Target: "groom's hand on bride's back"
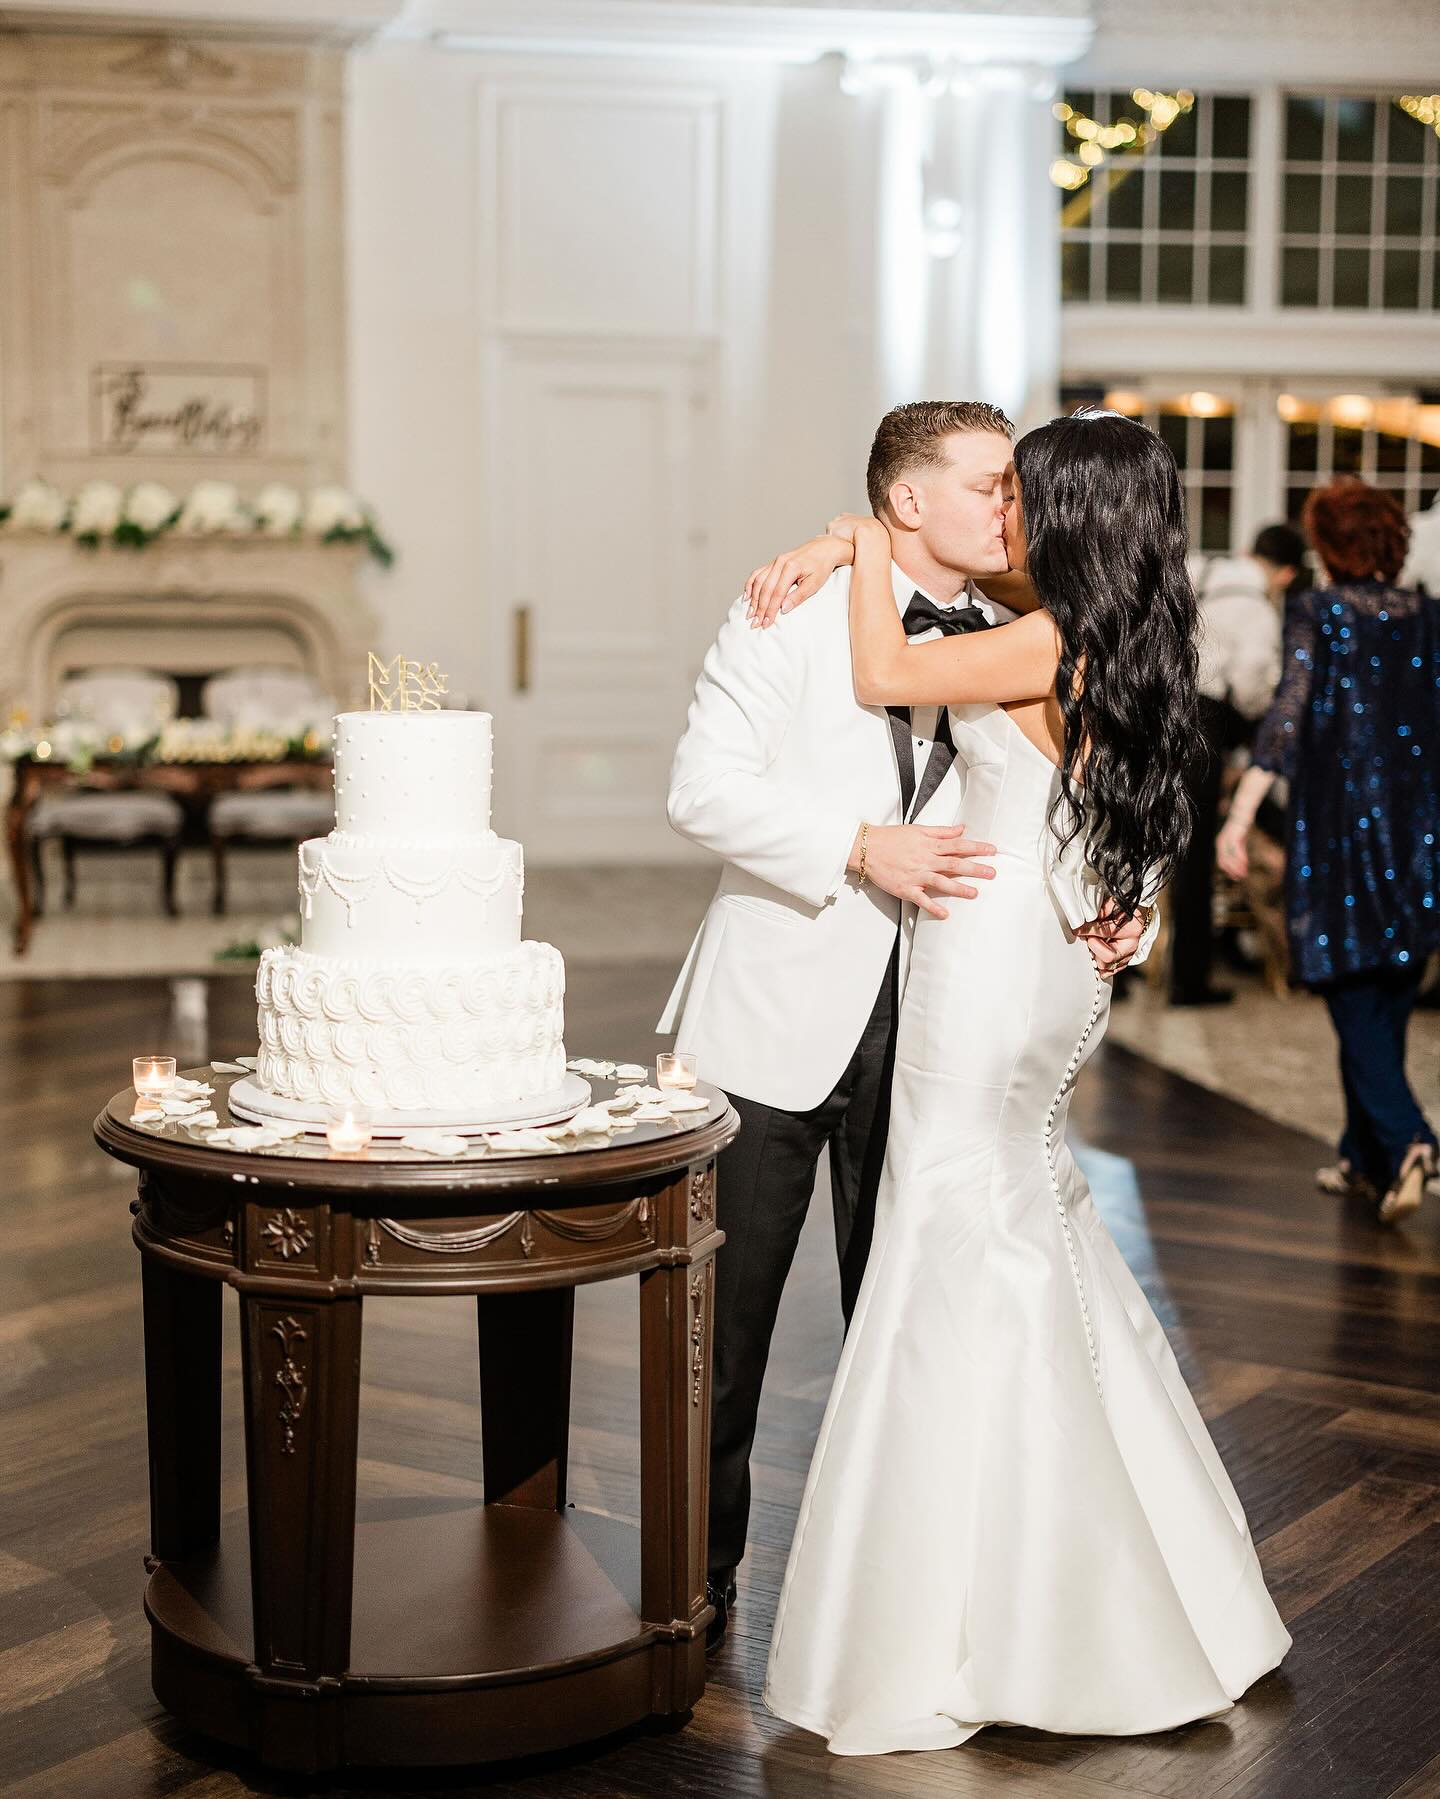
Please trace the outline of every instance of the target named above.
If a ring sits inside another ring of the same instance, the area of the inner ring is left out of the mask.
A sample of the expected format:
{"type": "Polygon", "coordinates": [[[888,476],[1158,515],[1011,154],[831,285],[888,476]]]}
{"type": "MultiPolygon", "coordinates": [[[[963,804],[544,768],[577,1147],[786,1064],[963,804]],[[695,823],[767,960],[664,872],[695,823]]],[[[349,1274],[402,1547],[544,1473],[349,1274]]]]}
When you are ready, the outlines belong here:
{"type": "Polygon", "coordinates": [[[979,883],[993,879],[995,870],[987,859],[995,854],[995,845],[969,837],[965,826],[935,827],[907,824],[890,826],[869,826],[857,833],[848,867],[858,873],[863,848],[866,879],[893,896],[914,904],[939,919],[949,916],[939,897],[976,898],[979,883]]]}

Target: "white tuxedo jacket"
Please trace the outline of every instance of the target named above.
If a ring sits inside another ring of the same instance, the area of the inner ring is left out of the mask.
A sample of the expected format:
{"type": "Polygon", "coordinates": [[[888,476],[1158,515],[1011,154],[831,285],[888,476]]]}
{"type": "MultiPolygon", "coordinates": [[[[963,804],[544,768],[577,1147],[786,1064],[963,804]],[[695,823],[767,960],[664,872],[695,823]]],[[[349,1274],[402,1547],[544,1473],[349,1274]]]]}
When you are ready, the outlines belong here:
{"type": "MultiPolygon", "coordinates": [[[[902,903],[867,883],[863,890],[845,870],[859,825],[902,823],[901,786],[890,722],[883,707],[864,707],[854,698],[848,623],[849,568],[843,568],[816,597],[766,630],[750,629],[743,599],[732,608],[704,664],[671,772],[667,814],[674,829],[725,858],[719,884],[657,1029],[677,1032],[677,1048],[697,1054],[702,1078],[740,1095],[792,1111],[808,1110],[828,1096],[853,1054],[872,1009],[902,920],[902,903]]],[[[941,825],[960,822],[960,767],[956,761],[912,822],[941,825]]],[[[916,584],[894,568],[897,605],[907,604],[916,584]]],[[[915,910],[906,906],[901,945],[902,981],[915,910]]],[[[1002,621],[1012,614],[985,603],[987,615],[1002,621]]]]}

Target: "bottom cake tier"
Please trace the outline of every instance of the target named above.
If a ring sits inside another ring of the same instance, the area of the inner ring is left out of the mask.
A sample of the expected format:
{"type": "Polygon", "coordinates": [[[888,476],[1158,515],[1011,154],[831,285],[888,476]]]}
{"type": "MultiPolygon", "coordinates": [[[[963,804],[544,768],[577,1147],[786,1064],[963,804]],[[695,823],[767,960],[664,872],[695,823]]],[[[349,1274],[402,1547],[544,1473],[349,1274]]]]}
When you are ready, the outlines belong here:
{"type": "Polygon", "coordinates": [[[565,1081],[563,958],[548,943],[524,942],[500,955],[439,966],[360,962],[314,955],[292,945],[269,950],[261,957],[256,984],[259,1031],[258,1085],[285,1099],[339,1106],[454,1112],[467,1106],[487,1107],[553,1091],[565,1081]]]}

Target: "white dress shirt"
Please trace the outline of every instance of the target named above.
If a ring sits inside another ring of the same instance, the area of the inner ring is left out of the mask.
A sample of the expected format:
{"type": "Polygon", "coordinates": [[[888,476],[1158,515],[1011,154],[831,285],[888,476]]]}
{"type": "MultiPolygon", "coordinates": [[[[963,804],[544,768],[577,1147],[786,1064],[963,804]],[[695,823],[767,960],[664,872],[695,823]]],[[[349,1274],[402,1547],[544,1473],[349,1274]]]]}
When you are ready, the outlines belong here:
{"type": "MultiPolygon", "coordinates": [[[[915,593],[919,593],[942,611],[947,613],[973,606],[992,624],[1007,622],[1014,616],[1009,610],[984,598],[970,581],[953,601],[942,602],[909,578],[897,564],[892,563],[892,576],[898,608],[902,618],[915,593]]],[[[937,704],[911,707],[912,743],[914,755],[916,791],[918,791],[938,732],[941,709],[937,704]]],[[[909,644],[916,644],[935,640],[943,635],[937,627],[909,638],[909,644]]]]}
{"type": "Polygon", "coordinates": [[[1270,599],[1264,573],[1253,556],[1215,560],[1204,573],[1199,594],[1199,691],[1213,700],[1230,702],[1248,721],[1263,717],[1279,681],[1282,663],[1282,625],[1279,612],[1270,599]]]}

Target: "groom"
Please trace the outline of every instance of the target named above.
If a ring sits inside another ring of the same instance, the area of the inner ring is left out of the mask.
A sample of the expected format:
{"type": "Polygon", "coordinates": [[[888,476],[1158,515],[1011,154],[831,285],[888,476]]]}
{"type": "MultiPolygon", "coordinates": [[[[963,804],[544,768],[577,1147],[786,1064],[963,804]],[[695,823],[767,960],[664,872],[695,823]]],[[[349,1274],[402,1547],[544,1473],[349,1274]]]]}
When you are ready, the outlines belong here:
{"type": "MultiPolygon", "coordinates": [[[[864,1276],[885,1149],[899,1001],[917,909],[945,916],[945,901],[975,897],[977,882],[993,878],[992,845],[971,840],[958,819],[962,795],[944,708],[864,708],[853,697],[844,567],[830,579],[838,597],[799,607],[778,630],[751,630],[744,598],[732,608],[705,662],[672,770],[667,813],[676,830],[724,858],[719,886],[659,1024],[730,1097],[743,1123],[740,1137],[719,1159],[716,1220],[727,1239],[717,1263],[707,1592],[715,1611],[708,1646],[723,1638],[748,1531],[751,1445],[775,1320],[823,1152],[828,1149],[842,1308],[847,1326],[864,1276]]],[[[1033,607],[1028,582],[1007,572],[1002,486],[1014,428],[1000,410],[977,401],[897,406],[879,424],[866,479],[871,508],[890,531],[895,598],[910,638],[986,627],[1015,616],[998,598],[1033,607]],[[995,599],[974,595],[971,578],[995,599]]],[[[1141,941],[1138,921],[1089,926],[1087,940],[1103,973],[1125,965],[1141,941]]]]}

